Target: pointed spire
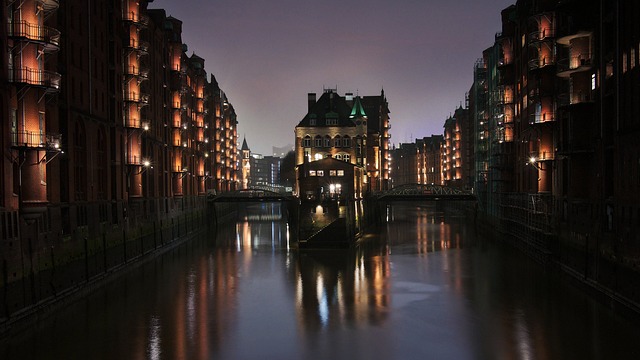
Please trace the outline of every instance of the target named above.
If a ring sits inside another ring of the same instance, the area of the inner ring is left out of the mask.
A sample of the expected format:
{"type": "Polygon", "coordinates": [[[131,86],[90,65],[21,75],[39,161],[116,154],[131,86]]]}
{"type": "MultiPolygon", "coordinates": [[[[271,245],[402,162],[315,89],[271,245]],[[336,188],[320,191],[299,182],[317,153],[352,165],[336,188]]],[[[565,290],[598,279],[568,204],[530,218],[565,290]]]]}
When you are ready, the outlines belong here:
{"type": "Polygon", "coordinates": [[[245,151],[246,150],[250,150],[247,144],[246,139],[246,135],[243,140],[243,144],[242,145],[241,150],[245,151]]]}
{"type": "Polygon", "coordinates": [[[360,101],[360,97],[358,95],[355,99],[353,107],[351,113],[349,117],[350,119],[359,118],[367,118],[367,116],[362,105],[360,101]]]}

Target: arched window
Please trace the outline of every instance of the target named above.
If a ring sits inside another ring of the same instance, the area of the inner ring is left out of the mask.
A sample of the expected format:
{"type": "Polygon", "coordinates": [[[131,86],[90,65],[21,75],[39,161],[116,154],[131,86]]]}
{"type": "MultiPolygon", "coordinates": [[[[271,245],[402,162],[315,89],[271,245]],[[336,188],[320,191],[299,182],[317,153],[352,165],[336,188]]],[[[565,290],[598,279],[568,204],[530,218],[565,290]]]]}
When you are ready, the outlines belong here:
{"type": "Polygon", "coordinates": [[[311,137],[308,135],[304,137],[303,142],[303,147],[307,148],[310,147],[311,147],[311,137]]]}
{"type": "Polygon", "coordinates": [[[322,147],[322,137],[320,135],[316,135],[316,137],[314,139],[314,146],[317,147],[322,147]]]}
{"type": "Polygon", "coordinates": [[[335,157],[335,159],[340,160],[342,160],[342,154],[336,154],[335,157]]]}
{"type": "Polygon", "coordinates": [[[322,145],[326,148],[330,147],[330,145],[331,139],[329,135],[326,135],[324,139],[324,144],[322,145]]]}
{"type": "Polygon", "coordinates": [[[349,136],[347,135],[345,135],[345,136],[342,143],[343,147],[351,147],[351,140],[349,136]]]}
{"type": "Polygon", "coordinates": [[[349,154],[345,154],[344,153],[343,158],[344,161],[349,163],[350,161],[350,156],[349,154]]]}
{"type": "Polygon", "coordinates": [[[338,148],[341,147],[341,139],[340,135],[336,135],[334,139],[334,147],[338,148]]]}

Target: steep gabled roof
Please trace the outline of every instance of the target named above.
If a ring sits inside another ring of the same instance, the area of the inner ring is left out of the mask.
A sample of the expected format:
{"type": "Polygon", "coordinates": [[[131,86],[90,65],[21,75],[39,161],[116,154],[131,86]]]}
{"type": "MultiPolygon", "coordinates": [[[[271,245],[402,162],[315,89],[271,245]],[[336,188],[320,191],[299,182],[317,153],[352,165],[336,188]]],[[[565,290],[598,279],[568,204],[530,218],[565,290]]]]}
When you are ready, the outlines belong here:
{"type": "Polygon", "coordinates": [[[365,111],[368,116],[368,132],[370,133],[381,132],[381,124],[380,122],[383,116],[388,116],[389,112],[390,113],[386,99],[384,95],[384,91],[382,91],[381,95],[371,96],[365,96],[361,98],[362,105],[365,111]],[[382,110],[384,114],[381,113],[382,110]]]}
{"type": "Polygon", "coordinates": [[[246,150],[250,150],[248,146],[246,140],[246,136],[243,140],[243,141],[241,149],[242,151],[246,150]]]}
{"type": "Polygon", "coordinates": [[[350,114],[350,118],[352,119],[361,118],[367,118],[366,112],[365,111],[361,103],[360,98],[361,97],[357,96],[350,114]]]}
{"type": "Polygon", "coordinates": [[[305,127],[316,126],[320,127],[333,126],[348,127],[356,125],[354,121],[350,119],[351,108],[347,103],[345,98],[332,91],[327,91],[326,90],[296,127],[305,127]],[[337,119],[337,125],[327,125],[326,119],[337,119]],[[313,125],[311,120],[315,120],[315,125],[313,125]]]}

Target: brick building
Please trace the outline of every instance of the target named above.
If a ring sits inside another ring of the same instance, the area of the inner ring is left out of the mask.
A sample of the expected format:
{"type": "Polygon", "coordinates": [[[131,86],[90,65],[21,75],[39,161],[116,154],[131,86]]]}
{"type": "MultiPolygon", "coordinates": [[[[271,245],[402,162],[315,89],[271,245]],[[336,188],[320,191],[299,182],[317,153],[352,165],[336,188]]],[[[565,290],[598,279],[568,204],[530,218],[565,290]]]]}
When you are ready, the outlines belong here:
{"type": "Polygon", "coordinates": [[[330,157],[350,163],[365,169],[367,175],[364,179],[367,191],[375,191],[389,187],[390,160],[389,147],[389,111],[387,101],[383,90],[379,96],[361,97],[348,93],[343,96],[338,95],[335,89],[326,89],[318,100],[315,93],[308,93],[308,112],[295,128],[296,135],[295,148],[297,165],[330,157]]]}
{"type": "MultiPolygon", "coordinates": [[[[3,118],[0,144],[5,152],[1,168],[0,224],[3,230],[0,248],[8,282],[21,281],[29,270],[34,276],[49,269],[53,248],[71,262],[85,248],[106,250],[128,231],[136,232],[138,223],[168,220],[198,206],[207,192],[232,190],[237,187],[237,121],[234,109],[212,75],[208,80],[203,59],[193,53],[189,56],[181,38],[182,21],[167,16],[163,10],[147,8],[148,0],[98,0],[83,2],[48,0],[5,1],[0,11],[0,44],[8,55],[0,57],[0,110],[3,118]]],[[[114,265],[105,261],[104,268],[114,265]]],[[[64,266],[59,258],[56,265],[64,266]]]]}

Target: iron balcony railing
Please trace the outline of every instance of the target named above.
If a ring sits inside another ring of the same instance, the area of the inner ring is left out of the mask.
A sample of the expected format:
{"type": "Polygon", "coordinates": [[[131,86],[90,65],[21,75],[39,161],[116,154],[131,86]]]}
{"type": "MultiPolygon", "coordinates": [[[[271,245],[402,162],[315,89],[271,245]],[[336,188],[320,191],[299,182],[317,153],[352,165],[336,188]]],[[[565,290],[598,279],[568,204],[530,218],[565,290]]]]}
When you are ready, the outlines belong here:
{"type": "Polygon", "coordinates": [[[125,101],[139,103],[144,104],[148,104],[150,95],[146,94],[142,94],[133,92],[126,92],[123,97],[125,101]]]}
{"type": "Polygon", "coordinates": [[[61,142],[62,136],[59,134],[46,134],[39,131],[12,131],[11,134],[12,147],[23,148],[33,148],[42,149],[59,150],[61,147],[61,142]]]}
{"type": "Polygon", "coordinates": [[[529,60],[529,69],[532,70],[538,69],[555,64],[555,61],[553,57],[549,56],[543,56],[545,57],[536,58],[529,60]]]}
{"type": "Polygon", "coordinates": [[[141,80],[146,80],[148,79],[149,69],[145,67],[129,66],[125,68],[126,75],[137,77],[141,80]]]}
{"type": "Polygon", "coordinates": [[[149,43],[145,41],[141,41],[137,39],[133,38],[132,37],[129,41],[128,46],[131,48],[136,50],[142,54],[146,54],[148,51],[149,47],[149,43]]]}
{"type": "Polygon", "coordinates": [[[136,165],[134,166],[142,165],[144,164],[144,160],[142,156],[136,155],[127,155],[126,160],[126,164],[129,165],[136,165]]]}
{"type": "Polygon", "coordinates": [[[55,91],[59,90],[61,79],[61,74],[54,72],[45,70],[41,70],[25,67],[23,68],[9,68],[9,82],[22,83],[34,86],[40,86],[55,91]]]}
{"type": "Polygon", "coordinates": [[[53,51],[59,49],[61,32],[54,28],[30,23],[26,21],[16,21],[8,23],[8,37],[23,38],[33,41],[42,43],[49,46],[44,47],[44,51],[53,51]]]}
{"type": "Polygon", "coordinates": [[[123,19],[127,21],[129,21],[141,26],[145,27],[147,26],[149,22],[149,18],[148,16],[144,14],[140,14],[139,12],[129,11],[131,12],[125,12],[123,15],[123,19]]]}
{"type": "Polygon", "coordinates": [[[553,38],[555,35],[555,29],[553,28],[545,28],[538,30],[534,31],[529,34],[529,41],[533,43],[534,42],[543,41],[547,39],[553,38]]]}

